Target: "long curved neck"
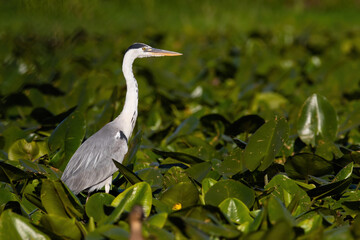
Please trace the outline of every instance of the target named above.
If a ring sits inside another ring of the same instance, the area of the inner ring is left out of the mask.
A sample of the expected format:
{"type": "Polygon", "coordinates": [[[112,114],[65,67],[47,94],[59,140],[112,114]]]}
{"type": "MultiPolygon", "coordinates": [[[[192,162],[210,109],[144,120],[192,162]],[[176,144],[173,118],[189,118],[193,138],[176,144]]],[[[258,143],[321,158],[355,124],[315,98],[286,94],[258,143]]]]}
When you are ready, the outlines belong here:
{"type": "Polygon", "coordinates": [[[127,89],[124,107],[121,113],[114,121],[124,133],[128,139],[130,138],[136,122],[138,111],[138,85],[133,73],[132,69],[132,65],[135,59],[135,57],[130,54],[125,54],[122,67],[122,70],[126,81],[127,89]]]}

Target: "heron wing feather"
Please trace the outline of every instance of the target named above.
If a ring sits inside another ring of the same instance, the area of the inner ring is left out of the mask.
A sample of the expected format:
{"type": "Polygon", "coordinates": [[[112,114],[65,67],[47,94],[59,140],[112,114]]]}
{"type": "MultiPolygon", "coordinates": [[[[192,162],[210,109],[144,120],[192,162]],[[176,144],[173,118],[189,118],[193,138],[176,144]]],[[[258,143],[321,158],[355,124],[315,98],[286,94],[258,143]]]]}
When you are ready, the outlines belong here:
{"type": "Polygon", "coordinates": [[[122,162],[124,157],[128,150],[127,139],[116,137],[121,130],[109,123],[93,135],[82,144],[71,158],[61,178],[70,189],[76,194],[86,189],[96,185],[104,181],[117,171],[117,168],[111,159],[122,162]]]}

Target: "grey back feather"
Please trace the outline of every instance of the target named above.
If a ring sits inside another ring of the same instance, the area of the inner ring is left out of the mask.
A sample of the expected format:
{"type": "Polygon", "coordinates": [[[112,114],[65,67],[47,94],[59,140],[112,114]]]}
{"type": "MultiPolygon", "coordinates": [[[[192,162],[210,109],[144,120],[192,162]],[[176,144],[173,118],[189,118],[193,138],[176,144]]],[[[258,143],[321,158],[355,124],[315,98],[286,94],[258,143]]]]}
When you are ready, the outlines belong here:
{"type": "MultiPolygon", "coordinates": [[[[103,182],[110,177],[118,170],[112,160],[113,159],[121,163],[128,150],[127,143],[127,139],[123,134],[122,130],[117,127],[114,122],[110,122],[84,142],[75,153],[70,160],[61,178],[64,183],[76,194],[91,187],[103,182]]],[[[100,189],[103,185],[101,183],[99,187],[100,189]]]]}

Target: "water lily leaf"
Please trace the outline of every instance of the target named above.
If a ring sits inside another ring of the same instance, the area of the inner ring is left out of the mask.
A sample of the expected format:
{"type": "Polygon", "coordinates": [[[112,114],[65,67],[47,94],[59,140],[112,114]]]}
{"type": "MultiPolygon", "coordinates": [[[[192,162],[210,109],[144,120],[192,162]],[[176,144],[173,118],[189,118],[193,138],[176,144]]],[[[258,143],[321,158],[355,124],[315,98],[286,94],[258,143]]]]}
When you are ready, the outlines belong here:
{"type": "Polygon", "coordinates": [[[322,216],[317,213],[313,211],[311,211],[309,212],[304,214],[296,219],[297,225],[298,226],[304,229],[305,233],[310,233],[310,232],[320,228],[322,224],[322,216]]]}
{"type": "Polygon", "coordinates": [[[168,215],[169,214],[165,212],[161,212],[163,213],[160,213],[150,216],[148,220],[147,219],[147,223],[149,223],[151,225],[155,226],[159,228],[163,228],[166,222],[168,215]]]}
{"type": "Polygon", "coordinates": [[[353,166],[354,166],[353,162],[351,162],[342,169],[339,171],[335,177],[332,182],[336,182],[342,180],[344,180],[348,178],[352,175],[353,170],[353,166]]]}
{"type": "Polygon", "coordinates": [[[283,204],[280,200],[280,199],[275,196],[271,196],[268,201],[268,213],[269,219],[272,224],[274,224],[282,220],[284,220],[289,223],[293,226],[295,225],[295,221],[293,217],[292,217],[290,213],[283,204]]]}
{"type": "Polygon", "coordinates": [[[284,175],[279,174],[272,178],[271,180],[265,187],[266,190],[269,190],[273,188],[272,194],[282,201],[289,210],[290,204],[295,204],[296,200],[296,206],[293,206],[293,215],[297,215],[308,210],[311,205],[311,200],[303,189],[299,187],[295,181],[289,178],[284,175]]]}
{"type": "Polygon", "coordinates": [[[136,173],[139,177],[140,178],[149,183],[154,191],[157,189],[158,189],[162,188],[163,184],[163,176],[160,169],[156,167],[157,168],[145,168],[138,171],[136,173]]]}
{"type": "Polygon", "coordinates": [[[335,139],[338,126],[337,116],[334,109],[325,97],[317,94],[314,94],[306,100],[303,105],[301,109],[300,114],[297,125],[298,132],[299,136],[304,143],[309,144],[315,146],[320,139],[326,139],[331,141],[335,139]]]}
{"type": "Polygon", "coordinates": [[[305,179],[308,175],[315,176],[322,176],[326,174],[330,174],[333,172],[333,168],[332,163],[314,154],[308,153],[300,153],[302,154],[297,154],[288,158],[285,164],[285,170],[289,177],[296,179],[305,179]]]}
{"type": "Polygon", "coordinates": [[[291,226],[292,226],[291,222],[289,222],[286,220],[280,220],[267,232],[266,237],[264,237],[260,238],[265,240],[282,239],[295,239],[295,234],[291,226]]]}
{"type": "Polygon", "coordinates": [[[234,150],[230,152],[227,156],[225,156],[223,161],[219,163],[214,166],[214,169],[222,175],[228,177],[232,176],[240,172],[242,172],[246,170],[244,158],[244,152],[243,150],[239,148],[235,148],[234,150]]]}
{"type": "Polygon", "coordinates": [[[204,163],[200,163],[192,165],[191,168],[189,168],[185,170],[186,172],[190,177],[198,182],[200,182],[208,175],[211,170],[212,166],[211,163],[207,162],[202,162],[204,163]]]}
{"type": "Polygon", "coordinates": [[[235,198],[227,198],[219,204],[219,207],[223,213],[227,215],[232,221],[237,223],[238,224],[242,224],[247,222],[251,222],[254,220],[253,219],[250,215],[250,213],[248,207],[241,201],[235,198]]]}
{"type": "Polygon", "coordinates": [[[26,172],[25,172],[20,169],[16,167],[11,165],[4,162],[0,162],[0,181],[8,183],[10,183],[25,179],[27,179],[35,177],[36,176],[30,173],[26,172]]]}
{"type": "Polygon", "coordinates": [[[165,158],[172,158],[177,160],[186,164],[192,164],[204,162],[203,160],[199,158],[185,153],[177,152],[170,152],[162,151],[155,149],[151,150],[156,154],[161,156],[165,158]]]}
{"type": "Polygon", "coordinates": [[[117,161],[113,160],[114,163],[119,170],[121,174],[125,177],[127,181],[134,185],[135,184],[143,181],[141,179],[134,173],[129,169],[122,164],[117,161]]]}
{"type": "Polygon", "coordinates": [[[80,224],[76,222],[75,218],[72,219],[70,218],[57,215],[50,214],[47,214],[43,215],[40,222],[45,228],[59,236],[66,238],[73,239],[82,239],[84,236],[81,230],[79,227],[80,224]]]}
{"type": "Polygon", "coordinates": [[[318,187],[307,191],[307,193],[309,196],[309,197],[318,199],[323,198],[327,196],[330,196],[340,194],[348,188],[348,186],[352,183],[352,179],[350,176],[349,178],[333,183],[328,184],[324,185],[318,187]]]}
{"type": "Polygon", "coordinates": [[[219,114],[213,113],[215,114],[209,114],[205,115],[200,118],[201,125],[206,128],[209,132],[216,133],[217,131],[217,129],[225,129],[229,127],[230,123],[225,117],[219,114]],[[224,126],[218,126],[222,124],[224,126]]]}
{"type": "Polygon", "coordinates": [[[48,180],[46,179],[42,181],[41,192],[41,202],[45,209],[48,214],[54,215],[58,215],[66,218],[71,217],[82,217],[84,213],[84,210],[81,204],[71,192],[64,185],[60,180],[54,181],[48,180]]]}
{"type": "Polygon", "coordinates": [[[47,235],[36,228],[32,224],[28,219],[13,212],[9,209],[2,212],[0,219],[0,239],[5,240],[17,240],[30,239],[51,240],[47,235]]]}
{"type": "Polygon", "coordinates": [[[119,219],[121,215],[124,211],[131,211],[134,205],[139,205],[143,207],[145,217],[149,216],[152,204],[152,194],[151,187],[148,183],[144,182],[140,182],[131,186],[121,193],[115,198],[111,204],[115,208],[111,214],[106,218],[99,223],[100,225],[105,224],[109,224],[113,223],[119,219]]]}
{"type": "Polygon", "coordinates": [[[152,225],[144,225],[144,229],[149,235],[155,239],[162,240],[175,240],[175,236],[174,233],[167,231],[167,229],[165,228],[160,228],[156,226],[152,225]]]}
{"type": "Polygon", "coordinates": [[[23,139],[27,137],[26,133],[23,130],[16,126],[9,126],[2,132],[2,136],[3,136],[5,140],[5,144],[3,148],[6,152],[14,142],[19,139],[23,139]]]}
{"type": "Polygon", "coordinates": [[[9,149],[8,155],[10,160],[16,160],[23,159],[32,161],[48,153],[47,149],[46,144],[45,142],[39,142],[31,141],[33,142],[28,142],[24,139],[19,139],[13,143],[9,149]]]}
{"type": "Polygon", "coordinates": [[[121,227],[114,225],[106,224],[108,225],[102,225],[98,227],[93,231],[88,233],[86,237],[86,239],[90,240],[94,240],[103,239],[106,237],[108,239],[127,240],[129,239],[129,232],[127,231],[122,227],[121,227]]]}
{"type": "Polygon", "coordinates": [[[180,167],[176,166],[172,167],[164,174],[164,187],[167,188],[178,183],[183,182],[191,182],[185,170],[180,167]]]}
{"type": "Polygon", "coordinates": [[[167,144],[171,143],[174,139],[179,138],[177,137],[185,136],[191,133],[197,128],[199,124],[199,120],[194,116],[191,116],[185,120],[176,128],[175,132],[168,137],[166,141],[167,144]]]}
{"type": "Polygon", "coordinates": [[[57,149],[62,148],[65,154],[60,158],[56,159],[56,162],[53,158],[51,164],[56,167],[63,171],[65,168],[68,162],[77,149],[81,144],[84,137],[85,136],[86,124],[84,117],[82,113],[78,111],[75,111],[70,115],[58,125],[49,138],[48,143],[49,149],[52,151],[59,150],[57,149]]]}
{"type": "Polygon", "coordinates": [[[268,122],[261,126],[251,137],[245,149],[244,159],[246,167],[251,171],[254,171],[257,167],[261,172],[270,166],[274,160],[276,155],[283,146],[288,136],[289,129],[286,121],[283,117],[279,119],[275,119],[268,122]]]}
{"type": "Polygon", "coordinates": [[[192,182],[180,182],[169,187],[162,195],[160,199],[160,201],[164,203],[169,207],[174,210],[177,210],[191,206],[197,203],[199,197],[199,193],[197,189],[192,182]]]}
{"type": "Polygon", "coordinates": [[[236,198],[242,201],[246,206],[250,208],[253,204],[255,200],[255,195],[254,191],[243,184],[237,181],[233,180],[221,180],[215,184],[206,192],[205,196],[205,200],[206,204],[217,206],[223,201],[228,198],[236,198]]]}
{"type": "Polygon", "coordinates": [[[17,201],[19,200],[17,196],[13,193],[9,191],[10,190],[4,188],[0,188],[0,205],[1,207],[4,203],[5,204],[10,201],[17,201]]]}
{"type": "Polygon", "coordinates": [[[262,209],[263,210],[252,211],[252,215],[255,215],[255,217],[253,221],[252,221],[248,227],[247,231],[249,232],[253,232],[258,230],[262,223],[265,219],[266,211],[262,209]]]}
{"type": "Polygon", "coordinates": [[[248,133],[253,133],[265,123],[264,119],[257,115],[246,115],[233,122],[228,128],[226,128],[225,134],[232,136],[236,136],[241,133],[247,132],[248,133]]]}
{"type": "Polygon", "coordinates": [[[125,166],[127,166],[134,163],[135,157],[137,152],[140,147],[142,139],[142,132],[139,130],[136,134],[132,139],[129,145],[127,154],[126,154],[122,163],[125,166]]]}
{"type": "Polygon", "coordinates": [[[205,178],[204,180],[203,178],[202,185],[202,195],[205,195],[211,187],[217,183],[217,181],[211,178],[205,178]]]}
{"type": "Polygon", "coordinates": [[[88,200],[85,207],[86,212],[87,216],[91,217],[93,218],[95,222],[99,222],[107,217],[107,216],[104,211],[104,206],[106,205],[110,205],[116,197],[106,193],[94,193],[88,200]]]}

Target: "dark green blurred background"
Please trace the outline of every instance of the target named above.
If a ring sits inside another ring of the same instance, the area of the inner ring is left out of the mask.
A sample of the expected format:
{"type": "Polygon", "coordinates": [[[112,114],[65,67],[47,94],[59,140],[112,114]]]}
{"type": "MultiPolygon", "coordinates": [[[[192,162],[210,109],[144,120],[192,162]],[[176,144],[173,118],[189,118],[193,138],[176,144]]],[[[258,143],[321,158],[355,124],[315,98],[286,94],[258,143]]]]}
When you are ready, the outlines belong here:
{"type": "MultiPolygon", "coordinates": [[[[48,136],[58,123],[47,124],[40,122],[45,119],[63,113],[76,106],[85,113],[89,136],[120,112],[126,88],[121,71],[121,64],[124,50],[134,42],[143,42],[158,48],[182,52],[183,57],[137,60],[134,69],[140,88],[140,110],[138,126],[150,136],[153,131],[161,131],[172,124],[176,125],[191,115],[200,116],[210,113],[219,113],[232,121],[246,114],[257,114],[268,120],[277,115],[286,116],[293,126],[301,105],[312,93],[318,93],[328,98],[339,114],[340,132],[349,126],[340,126],[348,117],[359,109],[360,1],[281,1],[277,0],[267,1],[164,1],[156,0],[132,1],[86,0],[40,1],[0,1],[0,50],[1,70],[0,79],[1,111],[1,133],[10,128],[27,130],[26,134],[36,131],[48,136]]],[[[4,140],[2,146],[6,151],[15,140],[24,134],[4,140]]],[[[359,139],[357,131],[352,138],[359,139]]]]}

